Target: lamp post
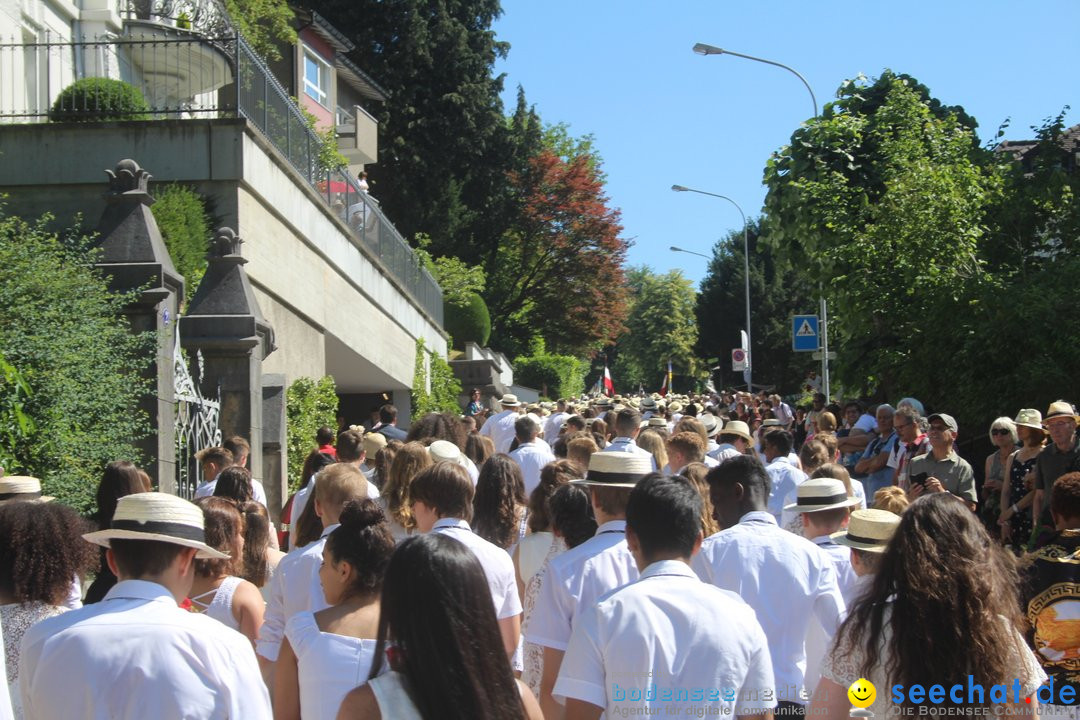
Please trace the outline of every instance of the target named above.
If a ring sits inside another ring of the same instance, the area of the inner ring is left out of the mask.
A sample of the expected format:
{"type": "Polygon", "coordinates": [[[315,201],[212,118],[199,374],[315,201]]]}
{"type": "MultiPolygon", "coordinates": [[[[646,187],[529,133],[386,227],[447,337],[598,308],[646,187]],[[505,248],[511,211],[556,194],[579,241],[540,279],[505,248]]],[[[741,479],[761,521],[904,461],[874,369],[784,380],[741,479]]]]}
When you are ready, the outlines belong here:
{"type": "MultiPolygon", "coordinates": [[[[779,62],[740,53],[697,42],[693,47],[693,52],[703,55],[729,55],[782,68],[795,75],[804,85],[810,95],[814,112],[812,117],[818,116],[818,107],[815,95],[806,79],[796,70],[779,62]]],[[[823,292],[819,288],[821,320],[821,335],[822,371],[823,389],[827,399],[830,395],[829,362],[828,357],[828,335],[827,302],[823,292]]]]}
{"type": "MultiPolygon", "coordinates": [[[[672,185],[671,189],[676,192],[691,192],[725,200],[734,205],[739,212],[743,220],[744,252],[745,296],[746,314],[745,318],[747,342],[746,348],[748,360],[745,378],[747,383],[749,393],[753,393],[752,378],[751,325],[750,296],[749,258],[747,223],[745,214],[739,204],[729,197],[719,194],[690,188],[680,185],[672,185]]],[[[672,246],[673,251],[689,252],[672,246]]]]}
{"type": "Polygon", "coordinates": [[[684,249],[675,246],[671,246],[669,249],[674,252],[678,252],[695,255],[706,259],[711,260],[709,256],[697,252],[684,249]]]}

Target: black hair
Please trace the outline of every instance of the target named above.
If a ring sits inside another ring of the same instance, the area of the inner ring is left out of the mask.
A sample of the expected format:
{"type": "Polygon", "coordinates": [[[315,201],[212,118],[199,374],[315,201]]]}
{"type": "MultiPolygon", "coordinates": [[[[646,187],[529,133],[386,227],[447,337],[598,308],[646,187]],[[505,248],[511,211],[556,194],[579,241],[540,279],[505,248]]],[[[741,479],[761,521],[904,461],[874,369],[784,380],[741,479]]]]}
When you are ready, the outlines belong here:
{"type": "Polygon", "coordinates": [[[336,562],[347,561],[357,573],[351,590],[361,595],[368,595],[380,589],[387,566],[394,551],[394,540],[390,532],[385,515],[379,505],[372,499],[366,498],[347,502],[341,511],[340,524],[327,538],[326,549],[336,562]]]}
{"type": "Polygon", "coordinates": [[[570,549],[586,541],[596,533],[597,526],[589,493],[580,486],[568,483],[557,488],[548,500],[548,513],[551,519],[551,527],[561,535],[570,549]]]}
{"type": "Polygon", "coordinates": [[[426,439],[450,441],[464,452],[467,433],[464,426],[456,415],[449,413],[429,413],[412,422],[407,435],[407,441],[422,441],[426,439]]]}
{"type": "Polygon", "coordinates": [[[397,408],[389,403],[380,407],[379,412],[380,422],[384,424],[389,424],[395,422],[397,418],[398,412],[397,408]]]}
{"type": "Polygon", "coordinates": [[[242,503],[252,500],[254,493],[251,472],[246,468],[234,465],[224,469],[217,477],[213,495],[230,499],[242,503]]]}
{"type": "Polygon", "coordinates": [[[316,432],[316,441],[321,447],[333,443],[335,436],[334,432],[329,426],[321,426],[316,432]]]}
{"type": "Polygon", "coordinates": [[[82,534],[91,531],[89,522],[80,517],[76,511],[59,503],[43,503],[31,501],[12,501],[0,505],[0,588],[16,603],[37,601],[52,605],[61,605],[67,597],[75,577],[81,578],[92,568],[96,567],[98,556],[97,547],[83,540],[82,534]]]}
{"type": "Polygon", "coordinates": [[[133,539],[111,539],[109,542],[117,569],[117,578],[139,579],[150,576],[156,576],[166,571],[173,563],[177,557],[190,548],[178,544],[160,541],[133,539]]]}
{"type": "Polygon", "coordinates": [[[619,436],[622,437],[629,436],[639,429],[641,420],[641,414],[632,408],[624,408],[618,412],[615,416],[613,424],[619,436]]]}
{"type": "Polygon", "coordinates": [[[756,495],[763,499],[767,499],[771,491],[771,479],[763,464],[755,457],[748,455],[742,455],[732,458],[711,469],[705,479],[710,486],[723,485],[739,482],[749,494],[756,495]]]}
{"type": "Polygon", "coordinates": [[[666,476],[661,473],[652,473],[638,482],[631,492],[627,505],[626,516],[627,527],[638,537],[643,555],[648,559],[661,554],[670,554],[687,558],[692,554],[695,542],[702,533],[701,526],[702,500],[696,488],[685,478],[677,476],[666,476]]]}
{"type": "Polygon", "coordinates": [[[521,468],[510,456],[500,453],[488,459],[480,469],[473,500],[472,526],[475,534],[504,549],[508,549],[517,541],[519,533],[519,509],[527,504],[521,468]]]}
{"type": "Polygon", "coordinates": [[[785,430],[776,430],[765,433],[762,439],[763,446],[768,445],[775,449],[778,456],[785,457],[791,453],[793,445],[793,437],[791,433],[785,430]]]}
{"type": "Polygon", "coordinates": [[[146,486],[140,475],[137,467],[129,461],[115,461],[109,463],[105,468],[102,478],[96,492],[96,501],[97,509],[93,517],[99,528],[108,528],[116,508],[119,498],[132,494],[151,491],[151,487],[146,486]]]}
{"type": "Polygon", "coordinates": [[[392,638],[402,657],[396,669],[406,677],[412,698],[423,720],[500,720],[524,717],[524,707],[504,647],[485,573],[474,553],[463,544],[445,534],[432,533],[406,538],[393,554],[385,575],[375,653],[369,677],[374,679],[381,671],[388,641],[392,638]]]}

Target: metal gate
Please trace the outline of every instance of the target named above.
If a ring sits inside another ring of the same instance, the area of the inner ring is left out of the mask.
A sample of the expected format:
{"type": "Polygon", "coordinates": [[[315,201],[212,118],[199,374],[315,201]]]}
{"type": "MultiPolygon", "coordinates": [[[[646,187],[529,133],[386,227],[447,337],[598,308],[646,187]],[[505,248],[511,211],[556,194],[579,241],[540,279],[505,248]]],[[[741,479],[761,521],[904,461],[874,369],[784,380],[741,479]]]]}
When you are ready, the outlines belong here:
{"type": "Polygon", "coordinates": [[[219,426],[220,404],[220,387],[217,392],[217,397],[213,399],[203,397],[199,389],[203,374],[203,360],[201,351],[195,351],[195,365],[198,376],[197,380],[193,378],[181,350],[179,330],[179,322],[177,322],[174,340],[174,391],[177,404],[175,426],[176,450],[176,492],[179,496],[189,500],[193,499],[195,491],[201,481],[201,468],[195,455],[203,449],[220,445],[223,440],[219,426]]]}

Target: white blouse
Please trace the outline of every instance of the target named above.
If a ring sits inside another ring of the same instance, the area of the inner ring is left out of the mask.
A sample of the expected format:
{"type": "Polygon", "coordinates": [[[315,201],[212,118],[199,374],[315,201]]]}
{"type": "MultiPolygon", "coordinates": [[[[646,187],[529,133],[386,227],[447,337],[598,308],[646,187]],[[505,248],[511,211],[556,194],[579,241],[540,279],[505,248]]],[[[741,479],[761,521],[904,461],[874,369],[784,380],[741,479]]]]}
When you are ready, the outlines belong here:
{"type": "MultiPolygon", "coordinates": [[[[373,660],[376,643],[375,639],[362,639],[321,631],[312,612],[300,612],[288,620],[285,632],[297,658],[301,713],[304,720],[335,720],[344,697],[351,690],[367,682],[373,660]]],[[[383,672],[389,669],[385,662],[383,672]]]]}

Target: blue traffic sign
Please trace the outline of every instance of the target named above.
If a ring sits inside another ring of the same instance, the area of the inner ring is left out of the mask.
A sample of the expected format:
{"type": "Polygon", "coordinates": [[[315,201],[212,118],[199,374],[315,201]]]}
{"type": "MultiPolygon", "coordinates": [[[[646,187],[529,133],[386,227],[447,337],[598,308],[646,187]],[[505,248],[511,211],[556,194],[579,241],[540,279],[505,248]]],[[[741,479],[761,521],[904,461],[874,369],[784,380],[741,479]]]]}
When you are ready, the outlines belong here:
{"type": "Polygon", "coordinates": [[[819,319],[817,315],[794,315],[792,326],[792,347],[794,351],[819,351],[819,319]]]}

